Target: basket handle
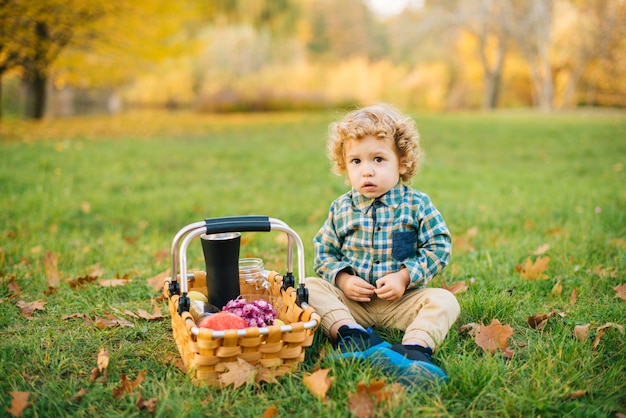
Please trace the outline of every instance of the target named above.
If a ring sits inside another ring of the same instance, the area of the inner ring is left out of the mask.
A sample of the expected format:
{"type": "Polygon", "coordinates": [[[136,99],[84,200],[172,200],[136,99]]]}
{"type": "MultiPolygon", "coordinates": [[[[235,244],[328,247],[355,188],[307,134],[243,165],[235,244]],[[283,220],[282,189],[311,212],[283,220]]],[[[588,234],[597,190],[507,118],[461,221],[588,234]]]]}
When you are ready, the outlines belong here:
{"type": "Polygon", "coordinates": [[[272,229],[268,216],[232,216],[231,217],[209,218],[205,219],[206,230],[206,234],[233,232],[268,232],[272,229]]]}
{"type": "MultiPolygon", "coordinates": [[[[186,252],[191,240],[205,233],[209,234],[231,232],[260,232],[279,231],[284,232],[288,235],[287,272],[284,277],[284,283],[294,287],[296,283],[293,273],[293,247],[295,243],[298,254],[298,267],[300,290],[302,294],[298,296],[304,301],[308,300],[304,287],[304,249],[302,241],[295,231],[282,221],[277,219],[264,216],[233,216],[231,217],[209,218],[204,221],[190,224],[182,228],[176,235],[172,243],[172,266],[170,286],[170,295],[179,294],[186,295],[188,290],[187,281],[187,261],[186,252]]],[[[188,310],[186,303],[184,307],[178,309],[188,310]]]]}

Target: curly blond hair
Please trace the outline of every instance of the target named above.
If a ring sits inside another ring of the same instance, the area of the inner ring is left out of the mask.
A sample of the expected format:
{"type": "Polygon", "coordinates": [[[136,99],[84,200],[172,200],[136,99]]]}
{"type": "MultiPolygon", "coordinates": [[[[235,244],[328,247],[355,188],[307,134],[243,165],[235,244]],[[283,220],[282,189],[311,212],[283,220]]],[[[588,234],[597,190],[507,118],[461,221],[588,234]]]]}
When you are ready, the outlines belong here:
{"type": "Polygon", "coordinates": [[[421,156],[418,131],[415,123],[411,118],[404,115],[395,108],[387,104],[377,104],[372,106],[366,107],[350,112],[340,121],[331,124],[329,128],[329,138],[327,144],[327,150],[328,156],[333,163],[333,170],[337,175],[342,175],[346,172],[345,149],[346,143],[351,140],[358,140],[366,136],[373,136],[379,139],[390,139],[394,141],[399,158],[400,168],[405,168],[405,172],[400,177],[402,181],[408,182],[417,171],[421,156]]]}

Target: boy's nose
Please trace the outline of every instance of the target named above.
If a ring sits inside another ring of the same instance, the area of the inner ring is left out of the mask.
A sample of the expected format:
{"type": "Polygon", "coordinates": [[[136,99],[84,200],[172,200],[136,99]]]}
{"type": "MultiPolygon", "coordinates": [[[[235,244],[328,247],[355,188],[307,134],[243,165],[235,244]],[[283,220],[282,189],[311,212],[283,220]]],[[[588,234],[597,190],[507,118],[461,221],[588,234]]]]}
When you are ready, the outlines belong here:
{"type": "Polygon", "coordinates": [[[373,176],[374,172],[374,169],[372,165],[366,163],[363,168],[363,175],[367,177],[369,177],[373,176]]]}

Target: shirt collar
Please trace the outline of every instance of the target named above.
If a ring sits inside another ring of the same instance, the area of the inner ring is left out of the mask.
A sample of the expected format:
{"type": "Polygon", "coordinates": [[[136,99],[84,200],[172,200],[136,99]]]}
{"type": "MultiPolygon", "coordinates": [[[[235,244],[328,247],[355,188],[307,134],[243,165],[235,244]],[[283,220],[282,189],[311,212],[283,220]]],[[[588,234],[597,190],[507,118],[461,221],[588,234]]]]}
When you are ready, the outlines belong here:
{"type": "Polygon", "coordinates": [[[371,207],[375,200],[379,200],[383,205],[395,208],[399,206],[402,201],[405,191],[404,187],[399,181],[397,185],[382,196],[376,199],[367,197],[359,193],[353,188],[352,191],[352,204],[355,209],[367,213],[371,207]]]}

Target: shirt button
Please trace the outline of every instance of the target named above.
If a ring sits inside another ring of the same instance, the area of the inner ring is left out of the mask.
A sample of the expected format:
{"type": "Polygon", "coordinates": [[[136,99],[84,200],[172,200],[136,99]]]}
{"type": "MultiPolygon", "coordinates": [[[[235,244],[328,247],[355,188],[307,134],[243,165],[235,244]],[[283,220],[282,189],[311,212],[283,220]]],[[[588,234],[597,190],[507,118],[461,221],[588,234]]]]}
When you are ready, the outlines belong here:
{"type": "Polygon", "coordinates": [[[376,265],[380,264],[380,260],[375,260],[375,264],[378,264],[376,265]]]}
{"type": "Polygon", "coordinates": [[[377,227],[376,229],[377,231],[381,231],[381,227],[377,227]]]}

